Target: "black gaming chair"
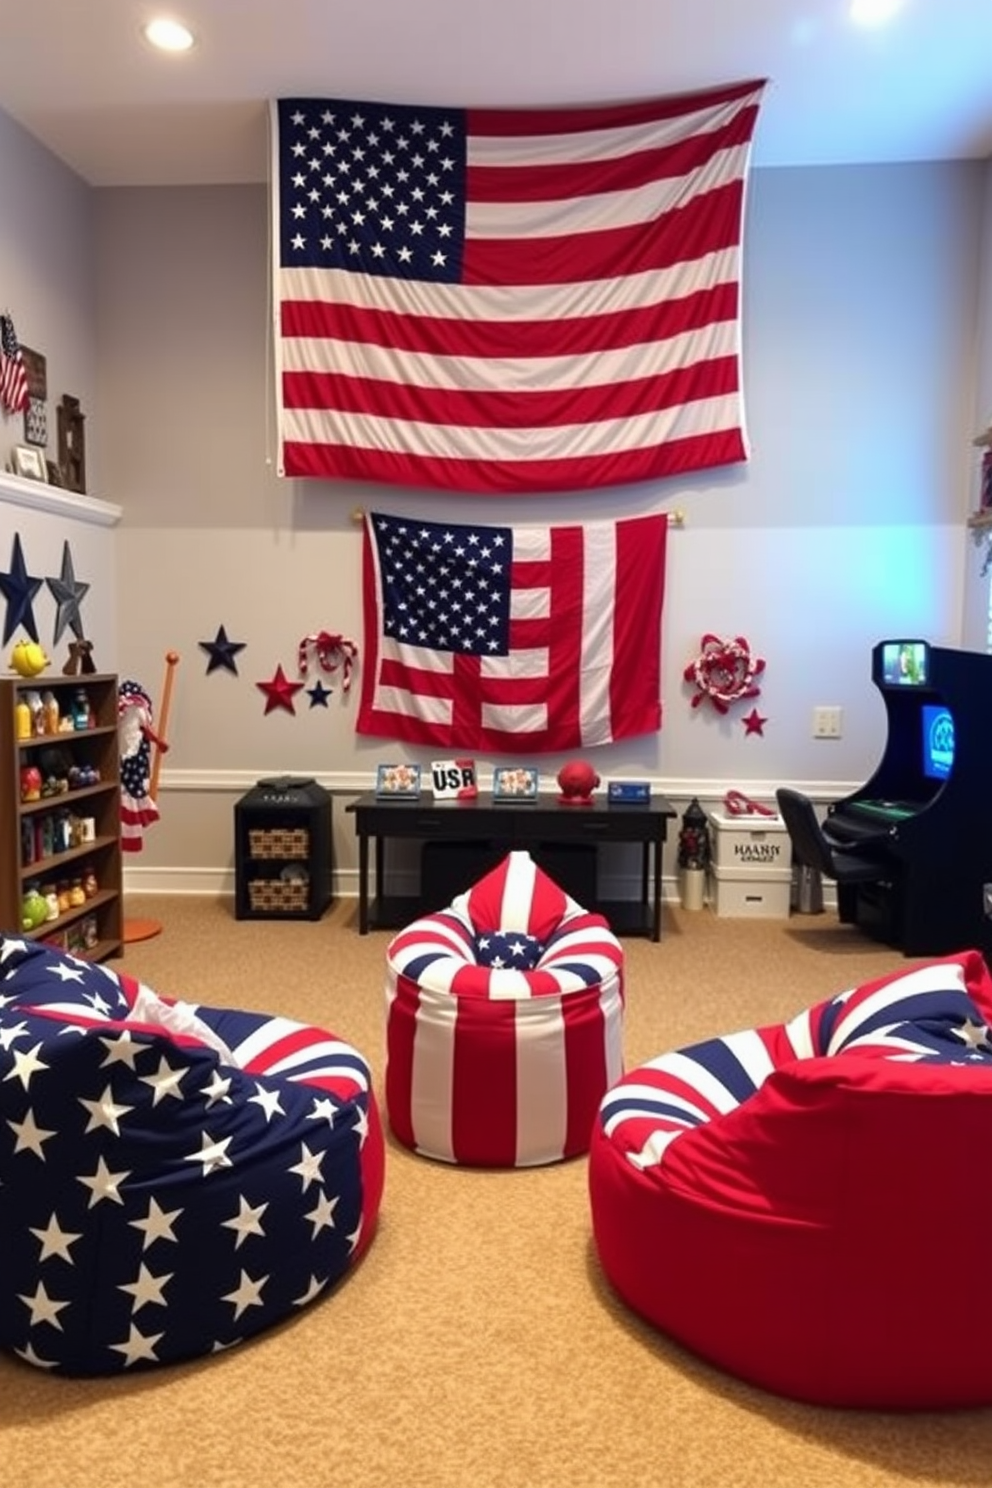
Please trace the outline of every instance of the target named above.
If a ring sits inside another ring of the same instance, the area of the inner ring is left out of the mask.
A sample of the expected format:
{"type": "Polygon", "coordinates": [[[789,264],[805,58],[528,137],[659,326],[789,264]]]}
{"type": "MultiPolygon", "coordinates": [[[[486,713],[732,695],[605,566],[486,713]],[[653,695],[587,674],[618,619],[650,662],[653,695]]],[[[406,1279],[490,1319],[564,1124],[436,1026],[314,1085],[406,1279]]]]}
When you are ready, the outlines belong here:
{"type": "Polygon", "coordinates": [[[841,843],[830,837],[818,820],[813,804],[807,796],[788,788],[779,788],[776,792],[778,810],[786,826],[795,858],[801,864],[817,870],[825,877],[837,882],[840,919],[847,922],[853,919],[853,896],[846,890],[856,884],[888,881],[892,870],[880,854],[873,854],[871,840],[863,844],[841,843]]]}

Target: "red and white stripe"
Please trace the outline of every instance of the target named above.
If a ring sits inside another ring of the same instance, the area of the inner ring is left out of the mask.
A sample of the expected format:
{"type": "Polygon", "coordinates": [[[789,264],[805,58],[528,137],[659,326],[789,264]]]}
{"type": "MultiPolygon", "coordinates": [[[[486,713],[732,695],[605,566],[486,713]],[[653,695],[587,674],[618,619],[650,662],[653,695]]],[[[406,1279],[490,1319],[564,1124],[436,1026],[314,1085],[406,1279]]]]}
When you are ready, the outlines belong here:
{"type": "Polygon", "coordinates": [[[466,230],[461,283],[437,284],[329,269],[276,267],[275,294],[280,307],[281,432],[285,474],[356,479],[499,494],[600,486],[655,478],[746,458],[740,367],[740,264],[746,175],[763,85],[749,82],[700,94],[621,107],[467,112],[466,230]]]}
{"type": "Polygon", "coordinates": [[[514,528],[509,651],[504,656],[470,655],[409,644],[382,633],[383,585],[377,546],[367,516],[363,560],[364,665],[357,731],[423,744],[501,753],[518,750],[546,753],[585,749],[659,730],[661,723],[661,625],[664,595],[668,521],[664,513],[609,522],[514,528]]]}
{"type": "Polygon", "coordinates": [[[583,910],[539,869],[526,853],[516,852],[445,912],[420,919],[394,938],[387,951],[387,1035],[386,1106],[396,1138],[423,1155],[450,1162],[502,1166],[528,1166],[556,1161],[588,1150],[596,1108],[603,1093],[622,1075],[623,950],[603,918],[583,910]],[[533,971],[483,967],[474,962],[474,939],[478,933],[516,930],[550,942],[533,971]]]}

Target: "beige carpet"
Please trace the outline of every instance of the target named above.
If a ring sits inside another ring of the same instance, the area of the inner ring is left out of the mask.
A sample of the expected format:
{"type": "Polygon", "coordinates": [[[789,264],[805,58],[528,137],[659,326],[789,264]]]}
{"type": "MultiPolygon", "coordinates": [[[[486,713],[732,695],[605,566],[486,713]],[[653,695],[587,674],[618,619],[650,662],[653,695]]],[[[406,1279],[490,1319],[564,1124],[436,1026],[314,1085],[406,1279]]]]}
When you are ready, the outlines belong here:
{"type": "MultiPolygon", "coordinates": [[[[529,1171],[476,1171],[429,1163],[390,1143],[380,1230],[364,1262],[337,1290],[282,1327],[229,1353],[177,1367],[99,1381],[56,1378],[0,1355],[0,1481],[14,1488],[122,1488],[200,1485],[213,1488],[616,1488],[846,1488],[850,1485],[987,1485],[992,1482],[992,1412],[905,1417],[821,1410],[770,1397],[708,1367],[628,1315],[603,1282],[591,1247],[584,1160],[529,1171]]],[[[628,1066],[697,1037],[784,1018],[816,999],[905,963],[896,954],[862,939],[828,915],[779,922],[737,921],[667,909],[662,943],[626,940],[628,999],[625,1043],[628,1066]]],[[[161,918],[162,935],[130,946],[118,964],[158,989],[195,1000],[280,1012],[327,1026],[358,1046],[382,1075],[384,932],[358,937],[351,902],[334,907],[321,922],[235,922],[227,902],[134,897],[127,912],[161,918]]],[[[963,1256],[960,1277],[921,1278],[919,1307],[940,1306],[944,1287],[959,1306],[982,1261],[963,1256]]],[[[798,1306],[818,1306],[815,1274],[798,1306]]]]}

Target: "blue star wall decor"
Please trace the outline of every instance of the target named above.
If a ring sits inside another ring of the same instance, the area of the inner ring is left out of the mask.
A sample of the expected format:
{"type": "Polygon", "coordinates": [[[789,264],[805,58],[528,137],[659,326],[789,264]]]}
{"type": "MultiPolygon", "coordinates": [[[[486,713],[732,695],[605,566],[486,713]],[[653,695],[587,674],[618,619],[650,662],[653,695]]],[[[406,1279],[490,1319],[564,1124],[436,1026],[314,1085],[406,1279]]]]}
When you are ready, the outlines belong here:
{"type": "Polygon", "coordinates": [[[235,659],[238,652],[245,648],[246,643],[235,642],[228,639],[225,627],[220,625],[214,641],[199,641],[198,645],[208,654],[207,676],[216,669],[225,669],[237,676],[237,664],[235,659]]]}
{"type": "Polygon", "coordinates": [[[64,542],[60,577],[46,577],[45,581],[57,604],[54,638],[54,645],[57,645],[67,626],[78,639],[83,639],[85,634],[80,613],[80,605],[91,585],[76,581],[69,542],[64,542]]]}
{"type": "Polygon", "coordinates": [[[333,694],[333,689],[326,688],[318,681],[311,688],[306,689],[308,697],[310,698],[310,708],[312,709],[317,706],[328,707],[328,698],[333,694]]]}
{"type": "Polygon", "coordinates": [[[39,643],[39,635],[33,612],[33,601],[42,586],[42,579],[32,577],[27,574],[19,533],[14,533],[10,571],[6,573],[0,572],[0,589],[6,600],[6,611],[2,644],[6,645],[19,626],[23,627],[34,642],[39,643]]]}

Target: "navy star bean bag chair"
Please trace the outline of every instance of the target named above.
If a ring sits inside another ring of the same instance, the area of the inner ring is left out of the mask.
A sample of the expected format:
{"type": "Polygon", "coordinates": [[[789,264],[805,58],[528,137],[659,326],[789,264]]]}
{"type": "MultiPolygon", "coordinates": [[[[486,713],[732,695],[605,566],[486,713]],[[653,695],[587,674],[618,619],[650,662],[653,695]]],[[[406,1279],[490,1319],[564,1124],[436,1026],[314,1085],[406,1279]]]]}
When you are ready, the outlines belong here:
{"type": "Polygon", "coordinates": [[[0,1344],[37,1367],[78,1375],[106,1374],[170,1362],[224,1349],[294,1314],[344,1277],[373,1238],[383,1184],[383,1140],[367,1063],[336,1035],[282,1018],[173,1002],[126,975],[29,942],[0,936],[0,1344]]]}
{"type": "Polygon", "coordinates": [[[980,955],[972,950],[878,979],[818,1004],[785,1025],[743,1031],[665,1054],[626,1074],[601,1102],[588,1164],[594,1238],[604,1272],[622,1299],[653,1324],[715,1364],[775,1393],[832,1406],[915,1409],[992,1405],[992,1292],[984,1273],[992,1248],[992,980],[980,955]]]}
{"type": "Polygon", "coordinates": [[[387,947],[387,1025],[386,1110],[396,1139],[422,1155],[454,1163],[529,1167],[586,1153],[600,1097],[622,1073],[623,949],[602,915],[588,912],[566,894],[524,851],[516,851],[443,911],[419,919],[397,935],[387,947]]]}

